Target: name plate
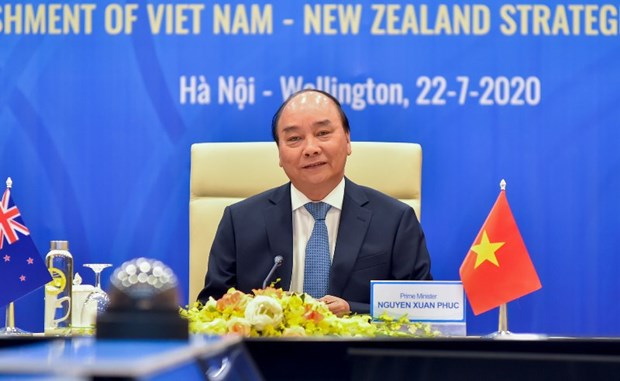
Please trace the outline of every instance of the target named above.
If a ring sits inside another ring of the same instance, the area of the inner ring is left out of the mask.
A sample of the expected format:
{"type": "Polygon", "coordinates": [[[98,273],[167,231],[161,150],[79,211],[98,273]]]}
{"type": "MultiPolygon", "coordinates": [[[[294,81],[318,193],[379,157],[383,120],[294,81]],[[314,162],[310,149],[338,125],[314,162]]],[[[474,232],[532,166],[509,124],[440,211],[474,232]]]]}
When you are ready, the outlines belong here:
{"type": "Polygon", "coordinates": [[[374,320],[385,313],[394,318],[399,318],[406,314],[409,320],[432,323],[465,323],[466,315],[464,290],[461,281],[371,281],[371,314],[374,320]]]}

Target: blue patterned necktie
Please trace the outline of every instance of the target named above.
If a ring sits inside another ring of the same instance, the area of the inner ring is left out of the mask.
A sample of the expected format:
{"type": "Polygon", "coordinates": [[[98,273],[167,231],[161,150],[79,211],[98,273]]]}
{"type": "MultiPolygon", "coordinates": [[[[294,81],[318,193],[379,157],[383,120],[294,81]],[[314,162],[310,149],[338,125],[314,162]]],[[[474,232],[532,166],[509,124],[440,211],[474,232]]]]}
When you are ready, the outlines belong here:
{"type": "Polygon", "coordinates": [[[305,207],[315,219],[315,224],[307,244],[306,249],[304,276],[304,283],[303,288],[305,292],[315,298],[323,297],[327,292],[329,280],[329,274],[331,262],[328,235],[328,231],[325,222],[326,215],[331,206],[322,202],[317,203],[306,203],[305,207]]]}

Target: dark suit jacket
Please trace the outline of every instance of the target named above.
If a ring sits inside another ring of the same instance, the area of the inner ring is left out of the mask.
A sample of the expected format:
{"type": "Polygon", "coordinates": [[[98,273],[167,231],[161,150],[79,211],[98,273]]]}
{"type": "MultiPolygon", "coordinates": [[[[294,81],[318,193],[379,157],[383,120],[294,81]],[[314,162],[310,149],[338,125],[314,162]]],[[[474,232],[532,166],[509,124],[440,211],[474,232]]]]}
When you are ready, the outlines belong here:
{"type": "MultiPolygon", "coordinates": [[[[370,300],[370,280],[431,280],[430,259],[425,242],[424,234],[412,208],[401,202],[375,190],[358,185],[346,179],[344,196],[337,239],[331,269],[328,294],[340,297],[348,301],[353,312],[368,313],[370,300]]],[[[262,287],[262,283],[273,265],[275,256],[280,255],[285,259],[272,279],[280,278],[279,286],[286,290],[290,287],[293,259],[292,210],[290,192],[290,182],[237,203],[226,208],[215,237],[210,254],[204,289],[199,293],[198,300],[205,302],[211,296],[218,300],[231,286],[246,293],[262,287]]]]}

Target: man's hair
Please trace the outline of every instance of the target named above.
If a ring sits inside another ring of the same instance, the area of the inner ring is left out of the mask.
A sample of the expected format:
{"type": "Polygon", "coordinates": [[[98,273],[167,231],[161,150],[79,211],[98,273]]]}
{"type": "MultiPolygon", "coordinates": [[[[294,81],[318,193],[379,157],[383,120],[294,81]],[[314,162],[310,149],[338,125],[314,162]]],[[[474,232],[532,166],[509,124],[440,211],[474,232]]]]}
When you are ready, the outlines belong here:
{"type": "Polygon", "coordinates": [[[303,89],[289,96],[287,100],[280,106],[274,115],[272,119],[272,135],[275,142],[279,145],[279,140],[277,132],[277,126],[281,116],[283,110],[293,98],[303,93],[310,92],[316,92],[321,94],[325,96],[331,100],[336,106],[341,119],[341,122],[345,132],[350,134],[350,127],[348,119],[342,108],[341,104],[335,97],[328,93],[324,91],[315,89],[303,89]]]}

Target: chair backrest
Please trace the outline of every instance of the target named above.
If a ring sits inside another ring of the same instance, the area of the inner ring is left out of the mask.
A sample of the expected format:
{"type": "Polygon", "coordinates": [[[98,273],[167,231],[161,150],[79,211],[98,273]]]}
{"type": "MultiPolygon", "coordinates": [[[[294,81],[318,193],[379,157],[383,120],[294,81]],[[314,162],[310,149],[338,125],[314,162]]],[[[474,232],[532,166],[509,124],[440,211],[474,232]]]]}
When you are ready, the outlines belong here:
{"type": "MultiPolygon", "coordinates": [[[[250,196],[285,183],[289,180],[279,165],[277,145],[273,142],[244,142],[242,143],[195,143],[191,148],[190,203],[189,217],[190,227],[189,290],[189,302],[193,302],[204,285],[204,279],[212,242],[225,207],[250,196]]],[[[421,145],[412,143],[352,142],[352,153],[348,158],[345,173],[348,178],[359,184],[371,187],[398,199],[412,206],[419,219],[421,208],[421,176],[422,154],[421,145]]]]}

